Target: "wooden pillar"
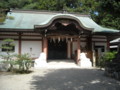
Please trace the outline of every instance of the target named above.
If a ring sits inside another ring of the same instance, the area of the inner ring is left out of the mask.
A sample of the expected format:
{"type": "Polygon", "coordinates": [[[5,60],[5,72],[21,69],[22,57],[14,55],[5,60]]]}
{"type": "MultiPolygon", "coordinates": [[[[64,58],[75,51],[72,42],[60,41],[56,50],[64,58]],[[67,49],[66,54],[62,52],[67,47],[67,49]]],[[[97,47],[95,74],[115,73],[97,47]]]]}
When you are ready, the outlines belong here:
{"type": "Polygon", "coordinates": [[[21,38],[22,36],[21,35],[23,34],[19,33],[18,45],[18,52],[20,56],[21,54],[21,45],[22,47],[21,42],[21,38]]]}
{"type": "Polygon", "coordinates": [[[76,63],[79,64],[80,58],[80,52],[81,54],[80,45],[80,38],[78,38],[77,41],[77,54],[76,63]]]}
{"type": "Polygon", "coordinates": [[[110,41],[108,37],[107,38],[107,51],[109,51],[110,47],[110,41]]]}
{"type": "Polygon", "coordinates": [[[71,45],[70,47],[71,43],[69,40],[67,43],[67,58],[70,59],[71,57],[71,45]]]}
{"type": "Polygon", "coordinates": [[[87,37],[87,48],[88,46],[87,51],[87,57],[90,58],[90,61],[91,59],[93,63],[93,56],[92,43],[92,36],[91,35],[87,37]]]}
{"type": "Polygon", "coordinates": [[[93,42],[92,45],[92,54],[93,52],[92,57],[92,61],[93,63],[92,62],[93,67],[96,67],[96,59],[97,55],[95,49],[95,42],[93,42]]]}
{"type": "Polygon", "coordinates": [[[47,38],[45,36],[43,39],[43,50],[42,50],[46,55],[46,57],[47,59],[48,51],[47,38]]]}
{"type": "Polygon", "coordinates": [[[71,57],[70,57],[72,60],[72,56],[73,52],[72,54],[73,50],[72,51],[73,46],[72,41],[70,44],[70,53],[71,57]]]}

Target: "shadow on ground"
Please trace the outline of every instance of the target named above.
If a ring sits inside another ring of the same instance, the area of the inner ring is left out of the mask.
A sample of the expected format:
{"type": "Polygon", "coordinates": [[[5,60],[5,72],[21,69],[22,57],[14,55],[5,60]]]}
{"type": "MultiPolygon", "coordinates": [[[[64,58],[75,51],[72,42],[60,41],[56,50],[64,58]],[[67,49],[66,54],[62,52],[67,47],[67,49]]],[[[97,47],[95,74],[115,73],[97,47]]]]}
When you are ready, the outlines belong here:
{"type": "Polygon", "coordinates": [[[37,75],[32,77],[32,81],[30,82],[31,86],[31,89],[34,90],[120,90],[120,82],[110,78],[108,78],[103,75],[103,71],[95,69],[59,69],[48,73],[43,76],[41,76],[37,75]]]}

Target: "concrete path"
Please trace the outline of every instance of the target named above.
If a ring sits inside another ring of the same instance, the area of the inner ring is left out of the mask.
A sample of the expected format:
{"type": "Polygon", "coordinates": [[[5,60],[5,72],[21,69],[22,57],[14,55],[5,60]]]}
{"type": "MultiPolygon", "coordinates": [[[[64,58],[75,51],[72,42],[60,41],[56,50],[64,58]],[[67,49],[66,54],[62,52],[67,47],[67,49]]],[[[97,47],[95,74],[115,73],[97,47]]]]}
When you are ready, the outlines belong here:
{"type": "MultiPolygon", "coordinates": [[[[30,74],[14,75],[7,74],[1,73],[0,76],[0,90],[120,90],[120,81],[115,80],[111,78],[105,77],[103,74],[104,72],[98,69],[93,68],[89,69],[75,68],[64,68],[60,69],[56,68],[55,69],[51,68],[51,69],[46,68],[42,68],[40,69],[34,69],[34,72],[30,74]]],[[[67,64],[66,65],[67,67],[67,64]]]]}

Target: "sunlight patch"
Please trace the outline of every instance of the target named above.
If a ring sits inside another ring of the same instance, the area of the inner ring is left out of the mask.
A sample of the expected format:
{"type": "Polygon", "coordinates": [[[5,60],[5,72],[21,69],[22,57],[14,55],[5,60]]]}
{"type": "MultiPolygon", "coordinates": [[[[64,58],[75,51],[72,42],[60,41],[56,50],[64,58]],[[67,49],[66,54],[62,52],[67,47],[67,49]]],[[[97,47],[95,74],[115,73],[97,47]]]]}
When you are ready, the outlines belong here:
{"type": "Polygon", "coordinates": [[[100,83],[100,81],[99,80],[95,80],[91,82],[89,82],[93,84],[100,83]]]}

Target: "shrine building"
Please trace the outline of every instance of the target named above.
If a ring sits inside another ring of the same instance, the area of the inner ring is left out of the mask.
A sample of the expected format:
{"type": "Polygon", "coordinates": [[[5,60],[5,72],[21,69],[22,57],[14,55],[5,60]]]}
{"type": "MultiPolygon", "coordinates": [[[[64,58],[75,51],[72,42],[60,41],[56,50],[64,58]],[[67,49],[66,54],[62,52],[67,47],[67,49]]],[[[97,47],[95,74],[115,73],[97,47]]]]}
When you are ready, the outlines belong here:
{"type": "MultiPolygon", "coordinates": [[[[101,54],[108,51],[109,49],[109,44],[110,40],[112,40],[119,35],[119,30],[115,30],[103,27],[94,22],[90,16],[90,15],[79,14],[63,12],[58,12],[38,11],[32,11],[16,10],[11,11],[13,12],[8,12],[6,19],[3,23],[0,23],[0,47],[2,44],[2,40],[6,38],[10,38],[15,40],[14,43],[15,45],[13,49],[14,49],[14,53],[19,54],[29,53],[30,54],[32,58],[38,58],[41,52],[45,53],[47,60],[58,60],[74,59],[77,64],[80,59],[80,54],[81,52],[85,52],[87,53],[87,57],[90,58],[91,61],[93,65],[94,66],[98,60],[101,54]]],[[[5,50],[4,52],[1,48],[0,50],[0,54],[5,54],[5,50]]]]}

